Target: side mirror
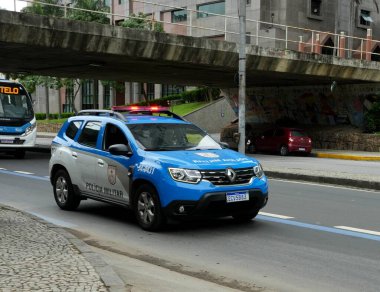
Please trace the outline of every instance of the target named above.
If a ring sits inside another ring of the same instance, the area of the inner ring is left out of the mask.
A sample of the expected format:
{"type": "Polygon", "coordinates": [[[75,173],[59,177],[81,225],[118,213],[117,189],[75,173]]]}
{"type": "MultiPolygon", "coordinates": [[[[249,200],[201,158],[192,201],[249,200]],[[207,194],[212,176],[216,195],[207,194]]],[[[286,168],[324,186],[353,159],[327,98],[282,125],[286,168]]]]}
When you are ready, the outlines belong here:
{"type": "Polygon", "coordinates": [[[223,148],[227,148],[228,149],[229,148],[229,144],[225,142],[219,142],[219,143],[222,147],[223,148]]]}
{"type": "Polygon", "coordinates": [[[129,157],[133,155],[131,148],[128,146],[130,145],[120,144],[113,144],[115,145],[111,145],[108,150],[109,150],[110,154],[115,155],[121,156],[125,156],[129,157]]]}

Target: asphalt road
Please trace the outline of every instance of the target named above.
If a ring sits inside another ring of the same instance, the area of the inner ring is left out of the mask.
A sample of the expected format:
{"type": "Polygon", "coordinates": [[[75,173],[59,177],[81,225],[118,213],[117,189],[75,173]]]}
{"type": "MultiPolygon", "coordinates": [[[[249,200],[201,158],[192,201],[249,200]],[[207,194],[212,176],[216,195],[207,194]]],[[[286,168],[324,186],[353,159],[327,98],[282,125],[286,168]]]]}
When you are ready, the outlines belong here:
{"type": "MultiPolygon", "coordinates": [[[[256,219],[248,224],[238,225],[228,218],[169,226],[165,231],[158,233],[143,232],[136,224],[131,213],[123,209],[105,204],[91,201],[84,201],[76,212],[60,211],[53,200],[52,189],[47,177],[47,166],[49,155],[41,153],[30,153],[26,160],[16,160],[10,157],[0,156],[0,203],[12,206],[37,215],[51,222],[68,228],[109,259],[126,282],[133,280],[125,265],[134,263],[125,261],[120,263],[122,256],[131,260],[144,261],[168,270],[191,276],[240,290],[249,291],[378,291],[380,284],[380,192],[376,192],[313,184],[276,180],[270,180],[270,199],[268,205],[256,219]]],[[[160,280],[149,274],[144,280],[156,285],[160,286],[160,280]]],[[[343,167],[354,167],[358,162],[352,161],[353,165],[343,167]]],[[[336,165],[325,165],[327,170],[336,165]]]]}

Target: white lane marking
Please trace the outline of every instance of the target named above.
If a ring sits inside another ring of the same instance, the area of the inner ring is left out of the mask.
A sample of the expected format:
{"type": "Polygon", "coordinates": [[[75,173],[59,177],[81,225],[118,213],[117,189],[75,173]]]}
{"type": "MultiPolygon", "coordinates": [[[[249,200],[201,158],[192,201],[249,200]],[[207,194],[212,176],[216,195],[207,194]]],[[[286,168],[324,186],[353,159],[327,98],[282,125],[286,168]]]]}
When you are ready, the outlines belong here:
{"type": "Polygon", "coordinates": [[[7,170],[4,168],[0,168],[0,170],[7,170]]]}
{"type": "Polygon", "coordinates": [[[300,181],[299,181],[280,179],[271,178],[268,180],[273,180],[278,181],[291,183],[298,184],[303,184],[307,185],[320,186],[332,188],[343,189],[356,190],[362,192],[375,193],[379,193],[379,191],[374,190],[370,190],[362,189],[354,187],[349,187],[333,185],[326,183],[319,183],[321,184],[315,183],[300,181]]]}
{"type": "Polygon", "coordinates": [[[356,228],[345,226],[334,226],[335,228],[342,229],[346,230],[351,231],[362,233],[370,234],[373,235],[380,236],[380,232],[369,230],[362,229],[356,228]]]}
{"type": "Polygon", "coordinates": [[[23,171],[14,171],[14,172],[22,174],[33,175],[34,173],[27,172],[23,171]]]}
{"type": "Polygon", "coordinates": [[[259,212],[260,215],[271,217],[282,219],[293,219],[294,217],[287,216],[283,215],[275,214],[263,212],[259,212]]]}

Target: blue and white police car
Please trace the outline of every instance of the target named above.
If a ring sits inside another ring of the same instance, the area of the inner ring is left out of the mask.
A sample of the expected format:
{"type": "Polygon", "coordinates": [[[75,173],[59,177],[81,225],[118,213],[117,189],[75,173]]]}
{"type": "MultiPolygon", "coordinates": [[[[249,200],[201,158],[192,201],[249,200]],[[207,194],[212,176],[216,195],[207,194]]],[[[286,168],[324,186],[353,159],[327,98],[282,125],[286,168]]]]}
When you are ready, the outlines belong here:
{"type": "Polygon", "coordinates": [[[66,210],[75,210],[82,200],[88,198],[132,208],[140,226],[146,230],[157,230],[165,224],[168,219],[181,219],[206,216],[230,216],[239,221],[248,221],[255,217],[268,201],[268,181],[259,162],[255,159],[226,148],[219,144],[200,128],[165,109],[154,107],[140,109],[121,107],[114,107],[112,111],[102,110],[88,110],[79,112],[77,116],[69,118],[64,124],[52,143],[49,167],[50,179],[53,186],[55,200],[60,208],[66,210]]]}

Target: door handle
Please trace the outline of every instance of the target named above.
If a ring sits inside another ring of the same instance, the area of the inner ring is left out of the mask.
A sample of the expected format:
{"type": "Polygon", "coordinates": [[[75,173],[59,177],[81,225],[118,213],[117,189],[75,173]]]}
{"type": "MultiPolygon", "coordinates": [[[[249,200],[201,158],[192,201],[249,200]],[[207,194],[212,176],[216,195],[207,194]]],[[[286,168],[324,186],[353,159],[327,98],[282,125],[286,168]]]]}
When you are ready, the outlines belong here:
{"type": "Polygon", "coordinates": [[[72,152],[72,157],[76,159],[78,155],[77,154],[76,152],[72,152]]]}
{"type": "Polygon", "coordinates": [[[98,166],[103,167],[104,165],[104,161],[100,159],[97,160],[98,166]]]}

